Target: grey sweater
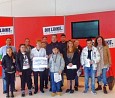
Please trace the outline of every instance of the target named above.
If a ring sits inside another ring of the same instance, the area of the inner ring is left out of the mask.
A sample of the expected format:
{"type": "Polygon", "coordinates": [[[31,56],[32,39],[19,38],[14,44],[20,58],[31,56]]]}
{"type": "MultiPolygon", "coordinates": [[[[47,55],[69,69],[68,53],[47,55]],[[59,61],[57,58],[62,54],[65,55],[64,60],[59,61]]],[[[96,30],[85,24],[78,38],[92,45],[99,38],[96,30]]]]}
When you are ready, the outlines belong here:
{"type": "Polygon", "coordinates": [[[54,55],[56,54],[51,54],[51,56],[49,60],[49,66],[50,72],[57,72],[65,70],[64,69],[65,63],[63,58],[59,52],[58,54],[54,55]]]}

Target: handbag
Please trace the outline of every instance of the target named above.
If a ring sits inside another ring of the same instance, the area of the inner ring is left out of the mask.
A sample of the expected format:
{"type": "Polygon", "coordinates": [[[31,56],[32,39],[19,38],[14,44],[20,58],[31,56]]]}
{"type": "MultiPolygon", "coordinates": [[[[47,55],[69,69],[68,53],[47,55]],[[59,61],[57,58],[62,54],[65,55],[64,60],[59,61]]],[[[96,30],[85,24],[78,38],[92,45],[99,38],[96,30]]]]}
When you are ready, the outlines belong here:
{"type": "Polygon", "coordinates": [[[108,81],[109,90],[112,90],[114,86],[115,82],[115,78],[114,78],[112,69],[110,68],[108,72],[107,83],[108,81]],[[112,74],[111,75],[111,73],[112,73],[112,74]]]}

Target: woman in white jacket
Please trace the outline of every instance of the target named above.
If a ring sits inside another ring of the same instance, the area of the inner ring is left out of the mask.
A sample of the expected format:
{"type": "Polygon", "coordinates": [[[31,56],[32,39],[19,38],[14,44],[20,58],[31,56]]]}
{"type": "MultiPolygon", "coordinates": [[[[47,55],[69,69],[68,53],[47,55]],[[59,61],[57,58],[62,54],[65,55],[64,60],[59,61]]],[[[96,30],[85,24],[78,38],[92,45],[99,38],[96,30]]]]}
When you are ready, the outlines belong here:
{"type": "MultiPolygon", "coordinates": [[[[34,83],[35,89],[34,93],[35,95],[38,91],[38,72],[40,76],[40,90],[43,94],[44,93],[44,89],[43,91],[44,85],[44,72],[45,68],[33,68],[34,78],[34,83]]],[[[46,57],[46,51],[43,47],[42,49],[41,42],[42,41],[38,40],[36,46],[36,47],[31,50],[31,55],[32,59],[35,57],[46,57]]]]}
{"type": "Polygon", "coordinates": [[[89,86],[88,87],[89,77],[91,77],[91,85],[92,93],[95,94],[96,94],[95,87],[95,76],[97,67],[97,63],[98,63],[100,59],[100,55],[97,49],[97,48],[92,45],[92,39],[87,39],[87,46],[82,50],[81,57],[81,64],[84,68],[85,82],[85,89],[83,93],[87,93],[89,86]]]}

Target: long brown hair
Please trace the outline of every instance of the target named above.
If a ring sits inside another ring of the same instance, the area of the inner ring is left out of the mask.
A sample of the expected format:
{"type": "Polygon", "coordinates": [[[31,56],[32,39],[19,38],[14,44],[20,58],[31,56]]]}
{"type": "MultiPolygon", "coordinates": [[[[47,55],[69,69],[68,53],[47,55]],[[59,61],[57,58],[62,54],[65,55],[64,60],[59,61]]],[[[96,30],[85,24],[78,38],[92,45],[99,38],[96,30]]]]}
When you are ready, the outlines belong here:
{"type": "Polygon", "coordinates": [[[94,46],[95,45],[96,48],[98,45],[98,41],[97,43],[98,38],[101,38],[102,40],[102,45],[105,46],[106,46],[106,43],[103,37],[102,36],[98,36],[97,38],[96,36],[95,42],[94,46]]]}
{"type": "Polygon", "coordinates": [[[75,52],[75,49],[73,41],[71,40],[70,39],[67,43],[67,53],[71,53],[75,52]],[[72,42],[73,45],[72,50],[71,52],[69,49],[69,44],[68,46],[69,42],[72,42]]]}

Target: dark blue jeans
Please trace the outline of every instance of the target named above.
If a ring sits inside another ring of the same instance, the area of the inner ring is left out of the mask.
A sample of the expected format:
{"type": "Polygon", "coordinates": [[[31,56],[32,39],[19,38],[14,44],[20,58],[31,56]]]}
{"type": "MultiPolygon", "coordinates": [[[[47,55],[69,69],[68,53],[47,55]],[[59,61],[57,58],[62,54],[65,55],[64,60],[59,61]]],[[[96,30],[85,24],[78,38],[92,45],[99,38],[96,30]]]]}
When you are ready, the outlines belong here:
{"type": "Polygon", "coordinates": [[[75,87],[78,87],[79,83],[78,80],[79,82],[78,78],[79,78],[76,74],[75,81],[75,87]]]}
{"type": "Polygon", "coordinates": [[[6,85],[8,95],[9,93],[9,86],[11,87],[11,91],[13,94],[14,87],[15,75],[15,73],[9,74],[10,73],[5,73],[6,79],[6,85]]]}
{"type": "Polygon", "coordinates": [[[52,72],[50,73],[51,81],[51,85],[52,91],[53,93],[60,92],[61,84],[61,82],[57,82],[57,84],[54,80],[54,73],[52,72]]]}

